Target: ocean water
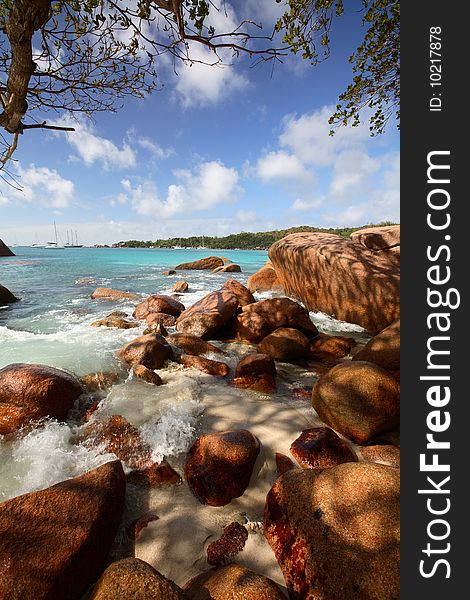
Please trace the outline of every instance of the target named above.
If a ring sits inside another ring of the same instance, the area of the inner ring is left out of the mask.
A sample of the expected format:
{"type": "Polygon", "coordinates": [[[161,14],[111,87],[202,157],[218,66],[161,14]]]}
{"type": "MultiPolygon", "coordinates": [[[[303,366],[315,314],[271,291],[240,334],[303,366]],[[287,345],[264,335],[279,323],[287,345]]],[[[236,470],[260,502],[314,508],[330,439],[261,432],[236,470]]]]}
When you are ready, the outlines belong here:
{"type": "MultiPolygon", "coordinates": [[[[166,456],[176,464],[198,435],[205,404],[210,399],[227,393],[227,383],[173,363],[158,372],[166,385],[155,387],[136,379],[124,369],[115,356],[116,350],[143,332],[144,327],[126,330],[89,326],[92,322],[116,310],[122,310],[131,315],[136,302],[91,300],[90,295],[96,287],[109,287],[145,295],[157,293],[169,294],[175,282],[184,278],[189,284],[189,292],[180,297],[186,308],[233,277],[243,283],[266,262],[266,251],[129,249],[95,249],[91,248],[52,250],[14,247],[15,257],[0,257],[0,282],[22,300],[12,305],[0,307],[0,368],[15,362],[40,363],[68,370],[79,376],[100,371],[113,371],[120,377],[103,399],[96,416],[119,414],[134,424],[151,447],[156,461],[166,456]],[[241,266],[243,273],[215,274],[205,271],[183,271],[173,276],[162,276],[162,270],[209,255],[223,255],[241,266]]],[[[41,427],[10,440],[0,438],[0,501],[34,490],[41,489],[107,462],[112,456],[102,451],[75,444],[74,437],[79,427],[73,415],[65,424],[46,419],[41,427]]],[[[295,387],[314,384],[316,375],[288,365],[279,365],[279,388],[274,400],[294,406],[290,391],[295,387]]],[[[321,330],[331,333],[347,334],[365,340],[365,335],[359,326],[337,321],[321,313],[311,313],[311,318],[321,330]]],[[[226,361],[232,367],[251,347],[241,344],[223,345],[228,352],[226,361]]],[[[253,402],[267,402],[259,393],[232,389],[231,394],[239,394],[241,402],[248,395],[253,402]]],[[[298,410],[307,413],[312,410],[299,400],[298,410]]],[[[269,297],[269,293],[257,297],[269,297]]]]}

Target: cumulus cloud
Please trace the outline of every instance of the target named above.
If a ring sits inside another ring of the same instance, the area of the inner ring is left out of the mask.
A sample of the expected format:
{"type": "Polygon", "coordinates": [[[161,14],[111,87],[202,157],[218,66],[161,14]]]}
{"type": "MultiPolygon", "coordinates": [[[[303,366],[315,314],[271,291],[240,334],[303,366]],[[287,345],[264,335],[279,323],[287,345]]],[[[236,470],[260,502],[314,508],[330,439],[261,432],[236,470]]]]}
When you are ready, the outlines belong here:
{"type": "Polygon", "coordinates": [[[275,152],[270,152],[258,160],[256,172],[259,178],[265,183],[280,181],[291,181],[293,180],[307,182],[311,182],[313,178],[313,174],[308,172],[300,160],[296,155],[290,154],[284,151],[279,151],[275,152]]]}
{"type": "Polygon", "coordinates": [[[56,170],[52,170],[46,167],[36,167],[33,163],[27,167],[23,167],[21,163],[17,163],[15,177],[18,183],[18,189],[9,185],[2,180],[0,186],[0,205],[3,197],[3,204],[10,203],[34,203],[46,207],[58,209],[62,209],[70,206],[75,197],[75,192],[74,183],[70,180],[63,178],[56,170]]]}
{"type": "Polygon", "coordinates": [[[168,186],[166,197],[162,199],[154,182],[150,180],[145,180],[133,186],[127,178],[120,183],[125,191],[125,198],[136,213],[143,215],[164,218],[168,218],[178,214],[186,214],[209,209],[221,204],[228,204],[236,201],[242,191],[238,184],[239,176],[236,169],[227,167],[218,161],[209,161],[201,164],[195,172],[187,170],[180,170],[173,172],[177,182],[168,186]]]}

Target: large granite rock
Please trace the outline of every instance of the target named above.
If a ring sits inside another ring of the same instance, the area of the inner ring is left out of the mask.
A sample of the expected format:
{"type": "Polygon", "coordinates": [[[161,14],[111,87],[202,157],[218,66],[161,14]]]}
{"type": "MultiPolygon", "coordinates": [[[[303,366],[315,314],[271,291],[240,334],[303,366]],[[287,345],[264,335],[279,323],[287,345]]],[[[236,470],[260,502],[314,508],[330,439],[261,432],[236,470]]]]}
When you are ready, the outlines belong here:
{"type": "Polygon", "coordinates": [[[118,357],[126,364],[131,367],[139,365],[143,365],[150,369],[157,369],[161,368],[166,360],[173,358],[173,352],[171,347],[162,335],[151,333],[150,334],[142,335],[128,343],[117,352],[118,357]]]}
{"type": "Polygon", "coordinates": [[[147,563],[137,558],[126,558],[111,564],[105,571],[95,586],[89,600],[188,600],[185,592],[174,583],[162,575],[147,563]]]}
{"type": "Polygon", "coordinates": [[[242,307],[248,304],[254,303],[255,299],[253,295],[249,289],[237,280],[233,279],[229,279],[223,284],[222,289],[228,290],[235,294],[239,301],[239,306],[242,307]]]}
{"type": "Polygon", "coordinates": [[[301,332],[296,329],[285,327],[280,327],[267,336],[258,344],[258,352],[271,356],[273,359],[284,362],[294,362],[308,357],[309,351],[309,339],[301,332]]]}
{"type": "Polygon", "coordinates": [[[309,310],[326,312],[338,319],[359,324],[371,333],[377,333],[398,319],[400,315],[400,266],[384,251],[371,250],[351,240],[347,240],[333,234],[317,233],[295,233],[289,235],[270,246],[269,254],[279,279],[287,295],[297,297],[309,310]]]}
{"type": "Polygon", "coordinates": [[[176,333],[168,336],[167,341],[174,346],[188,354],[196,356],[212,353],[225,355],[226,353],[216,346],[194,335],[186,333],[176,333]]]}
{"type": "Polygon", "coordinates": [[[62,482],[44,490],[30,493],[17,497],[0,504],[0,598],[15,600],[79,600],[87,589],[101,574],[106,565],[107,558],[119,525],[124,505],[125,487],[124,473],[120,461],[112,461],[81,476],[62,482]]]}
{"type": "Polygon", "coordinates": [[[400,322],[399,320],[386,328],[368,342],[369,343],[353,356],[353,361],[366,361],[374,363],[396,374],[400,369],[400,322]]]}
{"type": "Polygon", "coordinates": [[[261,392],[268,393],[275,391],[276,387],[276,369],[274,360],[270,355],[259,353],[252,353],[241,358],[236,367],[233,381],[233,385],[246,389],[250,389],[261,392]]]}
{"type": "Polygon", "coordinates": [[[398,469],[381,465],[362,463],[345,463],[325,470],[290,470],[278,479],[267,495],[264,520],[265,534],[274,551],[284,576],[291,598],[298,600],[396,600],[399,596],[399,494],[400,478],[398,469]]]}
{"type": "Polygon", "coordinates": [[[15,255],[12,250],[8,247],[7,247],[5,243],[0,239],[0,257],[3,256],[15,256],[15,255]]]}
{"type": "Polygon", "coordinates": [[[394,429],[399,423],[400,399],[400,388],[398,382],[389,372],[375,364],[361,361],[348,361],[334,367],[321,376],[313,389],[312,396],[312,405],[322,420],[328,425],[343,435],[359,444],[363,444],[378,434],[394,429]]]}
{"type": "Polygon", "coordinates": [[[228,322],[235,313],[239,307],[238,297],[231,291],[227,289],[223,289],[210,293],[181,314],[176,323],[176,328],[178,332],[191,334],[208,339],[228,322]]]}
{"type": "Polygon", "coordinates": [[[249,431],[242,429],[204,434],[197,439],[189,451],[185,467],[185,477],[190,488],[201,503],[213,506],[223,506],[227,504],[234,498],[240,497],[248,486],[255,462],[260,450],[260,442],[249,431]]]}
{"type": "Polygon", "coordinates": [[[186,263],[183,263],[175,267],[176,270],[213,270],[219,267],[224,267],[224,261],[221,257],[211,256],[204,258],[198,260],[186,263]]]}
{"type": "Polygon", "coordinates": [[[291,453],[299,464],[305,468],[328,468],[346,462],[356,462],[357,458],[346,442],[339,437],[333,430],[327,427],[317,427],[304,430],[301,434],[292,444],[290,448],[291,453]]]}
{"type": "Polygon", "coordinates": [[[231,564],[206,571],[188,582],[184,587],[190,600],[287,600],[274,581],[237,564],[231,564]]]}
{"type": "Polygon", "coordinates": [[[91,295],[91,299],[116,300],[127,299],[131,300],[135,300],[141,298],[136,294],[119,290],[115,290],[110,288],[98,287],[91,295]]]}
{"type": "Polygon", "coordinates": [[[136,306],[134,313],[135,318],[139,320],[145,319],[152,313],[162,313],[177,317],[185,310],[185,306],[177,300],[169,296],[161,294],[156,294],[147,298],[136,306]]]}
{"type": "Polygon", "coordinates": [[[12,294],[7,288],[1,285],[0,286],[0,305],[8,304],[13,303],[19,300],[19,299],[12,294]]]}
{"type": "Polygon", "coordinates": [[[360,229],[352,233],[350,237],[354,242],[358,243],[371,250],[386,250],[400,246],[400,225],[393,225],[391,226],[383,226],[360,229]]]}
{"type": "Polygon", "coordinates": [[[206,357],[182,354],[179,359],[182,364],[186,367],[195,369],[214,376],[225,377],[229,374],[230,368],[226,363],[205,358],[206,357]]]}
{"type": "Polygon", "coordinates": [[[276,271],[272,265],[271,261],[267,261],[267,263],[256,273],[250,276],[247,283],[248,287],[251,292],[282,291],[282,286],[278,278],[276,271]]]}
{"type": "Polygon", "coordinates": [[[44,365],[15,363],[0,369],[0,434],[12,433],[30,422],[34,422],[46,417],[52,417],[60,420],[64,420],[75,401],[84,391],[79,381],[72,375],[64,371],[44,365]]]}

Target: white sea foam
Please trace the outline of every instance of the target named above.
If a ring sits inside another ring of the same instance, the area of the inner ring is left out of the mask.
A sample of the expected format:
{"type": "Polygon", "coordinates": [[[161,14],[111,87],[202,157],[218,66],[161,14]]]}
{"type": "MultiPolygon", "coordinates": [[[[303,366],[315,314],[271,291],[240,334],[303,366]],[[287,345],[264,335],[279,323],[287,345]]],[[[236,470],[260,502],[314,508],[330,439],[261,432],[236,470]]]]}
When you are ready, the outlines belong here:
{"type": "Polygon", "coordinates": [[[334,332],[352,332],[361,333],[366,332],[364,328],[356,324],[338,320],[322,312],[310,312],[310,318],[317,327],[322,330],[334,332]]]}

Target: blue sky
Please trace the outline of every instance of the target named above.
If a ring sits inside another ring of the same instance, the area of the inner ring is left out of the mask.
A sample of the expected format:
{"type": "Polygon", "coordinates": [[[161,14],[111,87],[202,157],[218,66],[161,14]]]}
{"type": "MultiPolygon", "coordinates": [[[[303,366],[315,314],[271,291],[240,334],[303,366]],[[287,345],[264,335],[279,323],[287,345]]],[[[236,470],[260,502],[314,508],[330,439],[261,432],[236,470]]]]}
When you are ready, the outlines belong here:
{"type": "MultiPolygon", "coordinates": [[[[358,225],[385,220],[399,221],[399,135],[393,122],[385,135],[370,138],[367,125],[357,128],[340,128],[332,139],[327,122],[337,100],[352,76],[347,59],[364,35],[358,1],[347,2],[347,14],[335,23],[330,59],[315,67],[293,56],[272,70],[269,64],[253,68],[246,57],[223,69],[206,66],[180,67],[178,78],[164,62],[160,70],[164,89],[144,100],[131,100],[116,114],[97,114],[94,123],[84,118],[74,124],[77,132],[68,134],[33,130],[23,135],[11,170],[19,177],[23,190],[19,192],[0,182],[0,237],[8,243],[28,244],[52,238],[54,220],[64,242],[67,230],[77,230],[80,242],[89,245],[131,239],[150,239],[195,235],[222,235],[244,231],[259,231],[299,225],[328,226],[358,225]]],[[[227,18],[235,20],[244,5],[269,30],[280,8],[273,0],[235,0],[227,18]]],[[[46,115],[48,121],[68,123],[70,116],[46,115]]],[[[195,48],[198,57],[204,50],[195,48]]]]}

